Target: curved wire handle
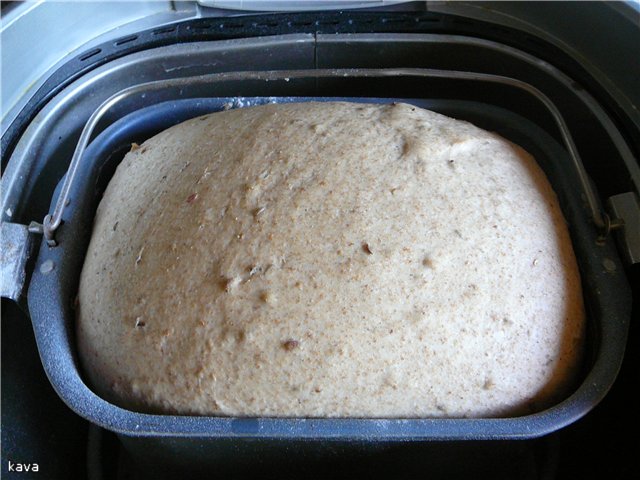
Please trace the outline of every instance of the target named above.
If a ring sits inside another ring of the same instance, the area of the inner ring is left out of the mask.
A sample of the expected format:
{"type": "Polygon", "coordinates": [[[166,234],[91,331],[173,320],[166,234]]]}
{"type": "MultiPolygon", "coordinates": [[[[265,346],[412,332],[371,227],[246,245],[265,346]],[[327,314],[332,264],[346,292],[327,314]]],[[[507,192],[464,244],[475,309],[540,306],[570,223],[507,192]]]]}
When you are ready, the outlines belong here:
{"type": "Polygon", "coordinates": [[[132,86],[118,92],[102,103],[91,115],[82,131],[71,160],[67,174],[53,212],[44,218],[42,230],[47,243],[51,246],[56,246],[55,233],[61,224],[64,211],[69,201],[69,193],[84,153],[94,130],[101,118],[114,106],[132,96],[158,90],[233,81],[260,80],[265,81],[310,78],[399,77],[417,77],[440,78],[478,81],[502,84],[517,88],[526,92],[537,98],[550,112],[558,127],[563,140],[577,172],[589,206],[594,224],[604,237],[612,227],[609,217],[599,209],[598,201],[567,125],[558,109],[549,98],[536,88],[521,80],[498,75],[464,71],[454,71],[422,68],[358,69],[316,69],[226,72],[153,81],[132,86]]]}

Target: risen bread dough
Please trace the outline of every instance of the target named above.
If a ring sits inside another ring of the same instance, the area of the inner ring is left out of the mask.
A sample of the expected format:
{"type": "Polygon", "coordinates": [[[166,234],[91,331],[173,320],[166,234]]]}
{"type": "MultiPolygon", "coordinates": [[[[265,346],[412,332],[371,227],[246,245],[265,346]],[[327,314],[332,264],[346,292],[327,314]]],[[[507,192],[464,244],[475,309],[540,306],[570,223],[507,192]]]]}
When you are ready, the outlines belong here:
{"type": "Polygon", "coordinates": [[[100,204],[80,282],[77,332],[82,363],[96,392],[121,405],[138,410],[187,414],[335,417],[447,417],[516,415],[543,408],[564,393],[579,364],[584,317],[579,275],[567,229],[553,191],[535,161],[519,147],[467,123],[405,104],[304,103],[247,108],[206,115],[172,127],[131,150],[119,166],[100,204]]]}

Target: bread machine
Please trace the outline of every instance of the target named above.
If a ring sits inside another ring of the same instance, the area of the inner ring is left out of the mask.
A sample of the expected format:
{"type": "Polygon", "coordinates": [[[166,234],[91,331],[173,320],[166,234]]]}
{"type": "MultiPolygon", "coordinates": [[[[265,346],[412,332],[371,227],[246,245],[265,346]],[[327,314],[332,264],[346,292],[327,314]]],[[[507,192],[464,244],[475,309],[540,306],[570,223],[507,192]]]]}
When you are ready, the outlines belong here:
{"type": "MultiPolygon", "coordinates": [[[[42,32],[69,48],[76,41],[72,54],[35,55],[36,67],[20,56],[28,46],[28,32],[53,15],[67,12],[63,3],[3,6],[2,237],[3,352],[3,473],[9,473],[8,461],[37,463],[54,478],[209,478],[214,472],[227,478],[326,476],[370,476],[375,472],[405,479],[423,471],[442,479],[466,473],[495,478],[562,478],[584,450],[603,448],[598,422],[635,415],[630,399],[621,394],[606,403],[615,391],[630,392],[624,366],[638,354],[628,339],[634,308],[637,315],[638,221],[640,122],[635,84],[640,69],[631,44],[640,38],[637,6],[625,3],[433,2],[342,2],[271,4],[204,1],[198,2],[140,2],[129,9],[117,2],[83,4],[74,15],[89,24],[72,35],[55,27],[42,32]],[[490,419],[293,419],[196,417],[142,414],[121,409],[99,398],[86,386],[78,365],[73,335],[75,292],[96,204],[107,180],[129,146],[171,125],[206,112],[261,103],[333,99],[382,102],[408,101],[496,131],[533,152],[554,185],[569,225],[581,272],[589,318],[588,353],[581,379],[571,396],[546,411],[521,417],[490,419]],[[41,454],[44,432],[63,441],[53,453],[41,454]],[[20,383],[17,371],[34,371],[29,387],[20,383]],[[617,55],[606,55],[600,48],[606,38],[617,55]],[[103,19],[86,20],[98,8],[103,8],[103,19]],[[616,29],[590,28],[615,22],[616,29]],[[45,420],[48,408],[57,419],[45,420]],[[73,465],[60,461],[67,454],[73,465]]],[[[618,451],[621,474],[632,459],[624,446],[618,451]]]]}

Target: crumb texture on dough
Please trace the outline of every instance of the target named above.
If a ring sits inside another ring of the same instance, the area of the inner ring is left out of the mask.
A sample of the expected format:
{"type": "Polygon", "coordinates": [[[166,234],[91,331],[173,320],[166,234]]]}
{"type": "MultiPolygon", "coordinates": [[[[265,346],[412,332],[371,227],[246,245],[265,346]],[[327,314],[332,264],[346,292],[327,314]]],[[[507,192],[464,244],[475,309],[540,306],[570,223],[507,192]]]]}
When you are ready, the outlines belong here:
{"type": "Polygon", "coordinates": [[[380,105],[335,102],[269,105],[214,113],[179,124],[132,148],[118,168],[99,207],[80,282],[77,329],[80,357],[90,383],[100,395],[132,410],[207,415],[339,417],[475,417],[519,415],[544,408],[563,396],[579,365],[584,326],[584,314],[579,275],[569,235],[554,192],[533,158],[520,148],[470,124],[405,104],[380,105]]]}

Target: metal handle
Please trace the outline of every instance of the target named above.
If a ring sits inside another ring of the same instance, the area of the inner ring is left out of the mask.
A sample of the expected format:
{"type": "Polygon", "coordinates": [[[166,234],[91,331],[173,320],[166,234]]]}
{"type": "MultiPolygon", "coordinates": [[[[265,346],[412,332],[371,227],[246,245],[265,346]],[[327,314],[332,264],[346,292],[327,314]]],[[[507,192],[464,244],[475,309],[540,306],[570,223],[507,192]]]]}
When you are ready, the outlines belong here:
{"type": "Polygon", "coordinates": [[[508,77],[483,73],[420,68],[361,69],[318,69],[226,72],[198,76],[159,80],[140,84],[124,89],[107,99],[91,115],[81,133],[59,196],[52,214],[46,216],[43,222],[43,231],[45,239],[50,246],[56,246],[55,233],[61,224],[64,211],[69,199],[69,193],[84,153],[94,130],[101,118],[115,105],[132,96],[162,89],[178,88],[181,96],[184,92],[180,89],[187,86],[200,85],[210,85],[223,82],[234,81],[260,80],[267,81],[309,78],[398,77],[416,77],[441,78],[487,82],[511,86],[527,92],[539,100],[551,114],[558,127],[563,140],[577,172],[591,212],[593,222],[602,236],[606,236],[615,225],[606,214],[600,210],[597,197],[592,187],[578,151],[565,121],[560,112],[550,99],[539,90],[526,82],[508,77]]]}

